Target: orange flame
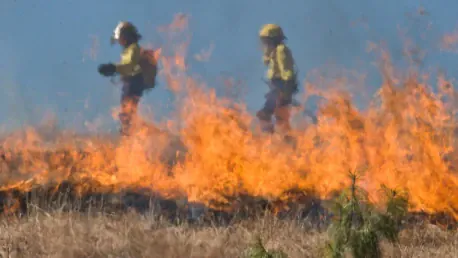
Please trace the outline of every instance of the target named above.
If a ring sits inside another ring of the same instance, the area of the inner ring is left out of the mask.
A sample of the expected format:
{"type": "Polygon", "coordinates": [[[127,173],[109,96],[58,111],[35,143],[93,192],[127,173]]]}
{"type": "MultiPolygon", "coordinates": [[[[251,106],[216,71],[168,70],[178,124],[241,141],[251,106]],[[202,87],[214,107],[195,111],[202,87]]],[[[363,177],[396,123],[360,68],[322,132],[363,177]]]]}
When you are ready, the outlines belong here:
{"type": "MultiPolygon", "coordinates": [[[[164,129],[148,127],[118,144],[102,139],[61,138],[51,147],[62,151],[49,151],[45,149],[45,142],[35,129],[27,129],[24,134],[15,133],[2,140],[3,158],[1,162],[1,190],[13,188],[27,190],[37,184],[44,184],[54,181],[72,180],[78,182],[96,182],[113,192],[128,187],[147,188],[170,197],[187,197],[189,201],[201,202],[211,206],[215,203],[230,203],[229,197],[245,194],[272,199],[284,199],[290,189],[313,190],[324,199],[347,185],[348,171],[365,170],[363,185],[372,199],[377,200],[377,191],[382,184],[410,192],[411,210],[423,210],[429,212],[447,212],[458,218],[457,139],[455,115],[456,95],[453,85],[442,75],[438,80],[439,92],[435,94],[422,77],[414,73],[401,77],[389,62],[389,55],[382,51],[382,69],[384,82],[369,109],[364,112],[357,109],[352,102],[352,96],[342,88],[328,88],[318,83],[308,82],[307,91],[323,97],[317,124],[310,124],[305,128],[292,132],[297,141],[295,147],[285,143],[278,136],[267,137],[252,130],[253,117],[242,104],[229,99],[217,97],[215,92],[187,75],[185,62],[187,42],[178,45],[174,54],[168,54],[170,44],[162,46],[160,58],[163,68],[161,74],[178,97],[176,119],[169,119],[164,129]]],[[[183,16],[178,16],[173,24],[161,30],[175,35],[187,29],[187,19],[183,16]]],[[[332,84],[347,82],[333,80],[332,84]]]]}

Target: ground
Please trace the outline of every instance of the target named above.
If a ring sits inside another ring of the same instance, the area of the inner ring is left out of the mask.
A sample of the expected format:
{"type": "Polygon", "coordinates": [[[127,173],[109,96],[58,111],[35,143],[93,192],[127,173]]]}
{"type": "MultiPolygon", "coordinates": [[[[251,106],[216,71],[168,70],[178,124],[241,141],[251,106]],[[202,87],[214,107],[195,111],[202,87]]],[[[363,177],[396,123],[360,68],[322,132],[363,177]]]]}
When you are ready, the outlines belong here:
{"type": "MultiPolygon", "coordinates": [[[[290,220],[279,220],[267,215],[257,219],[240,221],[223,227],[213,225],[192,225],[185,222],[172,224],[151,212],[144,214],[132,212],[121,214],[105,214],[94,212],[48,212],[35,208],[29,215],[21,218],[13,217],[3,218],[0,223],[0,239],[1,257],[147,257],[241,257],[259,235],[267,249],[281,249],[290,257],[322,257],[321,250],[327,239],[326,233],[310,229],[303,224],[290,220]]],[[[404,230],[401,234],[400,245],[383,244],[383,250],[386,257],[457,257],[458,233],[444,231],[433,225],[424,225],[404,230]]]]}

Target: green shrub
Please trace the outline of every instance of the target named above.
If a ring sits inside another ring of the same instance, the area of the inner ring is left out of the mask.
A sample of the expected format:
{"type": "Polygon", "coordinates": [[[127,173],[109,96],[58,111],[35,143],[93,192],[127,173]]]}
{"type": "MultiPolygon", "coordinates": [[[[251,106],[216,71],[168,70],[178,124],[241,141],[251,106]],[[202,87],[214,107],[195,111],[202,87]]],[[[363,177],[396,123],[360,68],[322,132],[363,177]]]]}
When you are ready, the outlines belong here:
{"type": "Polygon", "coordinates": [[[389,189],[384,186],[382,188],[386,201],[386,206],[384,211],[377,210],[368,200],[366,192],[357,186],[358,175],[350,173],[351,183],[350,187],[344,190],[340,197],[335,202],[333,208],[333,212],[335,216],[331,225],[328,230],[330,240],[326,247],[327,255],[334,258],[340,257],[344,257],[346,253],[351,253],[354,258],[377,258],[381,257],[380,240],[385,239],[393,243],[398,241],[398,236],[400,229],[400,223],[407,211],[407,195],[389,189]]]}

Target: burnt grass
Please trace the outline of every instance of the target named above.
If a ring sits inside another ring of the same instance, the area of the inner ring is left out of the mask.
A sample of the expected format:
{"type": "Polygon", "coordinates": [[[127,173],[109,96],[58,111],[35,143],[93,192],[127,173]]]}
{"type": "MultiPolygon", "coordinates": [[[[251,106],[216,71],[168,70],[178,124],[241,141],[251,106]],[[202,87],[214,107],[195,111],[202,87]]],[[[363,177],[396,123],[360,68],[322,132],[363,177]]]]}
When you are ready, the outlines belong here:
{"type": "MultiPolygon", "coordinates": [[[[174,199],[168,199],[148,189],[125,189],[121,191],[113,191],[105,186],[99,185],[95,182],[76,182],[65,181],[59,184],[38,186],[28,191],[22,191],[18,189],[12,189],[5,191],[0,191],[0,216],[12,217],[10,216],[22,217],[27,216],[31,210],[39,209],[46,212],[77,212],[81,213],[94,212],[100,212],[108,214],[119,214],[128,213],[133,211],[140,214],[154,213],[174,224],[185,222],[204,225],[209,224],[217,226],[226,226],[236,222],[259,217],[267,214],[281,220],[292,220],[306,224],[315,229],[322,231],[327,228],[333,215],[327,207],[331,200],[321,200],[312,192],[303,191],[293,188],[284,195],[290,197],[285,200],[269,200],[248,195],[226,196],[227,203],[212,203],[211,208],[201,203],[188,203],[184,198],[174,199]]],[[[445,213],[430,214],[423,212],[411,212],[403,222],[403,227],[410,228],[427,223],[436,225],[445,230],[455,230],[458,226],[457,220],[445,213]]]]}
{"type": "Polygon", "coordinates": [[[117,192],[112,192],[104,186],[99,185],[95,182],[83,182],[73,183],[69,181],[65,181],[59,184],[38,186],[28,191],[22,191],[18,189],[12,189],[5,191],[0,191],[0,213],[4,216],[27,216],[30,208],[51,212],[57,210],[61,212],[78,212],[85,213],[91,211],[97,211],[107,213],[124,213],[134,211],[141,214],[153,211],[174,223],[181,221],[208,223],[226,225],[234,221],[256,217],[267,213],[273,214],[280,219],[308,219],[318,226],[327,222],[327,211],[321,204],[321,200],[308,193],[292,190],[289,194],[295,197],[289,201],[269,200],[248,195],[226,196],[227,203],[211,203],[212,208],[200,203],[189,203],[184,199],[168,199],[147,189],[127,189],[117,192]],[[80,193],[83,187],[84,193],[80,193]]]}

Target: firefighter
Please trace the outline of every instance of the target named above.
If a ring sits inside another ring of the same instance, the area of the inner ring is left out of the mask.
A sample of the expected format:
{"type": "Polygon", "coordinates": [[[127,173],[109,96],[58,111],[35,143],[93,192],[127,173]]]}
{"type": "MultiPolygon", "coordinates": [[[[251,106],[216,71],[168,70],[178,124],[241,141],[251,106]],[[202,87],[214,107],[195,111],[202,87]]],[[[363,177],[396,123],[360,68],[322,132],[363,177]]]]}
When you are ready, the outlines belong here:
{"type": "Polygon", "coordinates": [[[117,64],[110,63],[106,64],[101,64],[98,69],[99,73],[104,76],[112,76],[119,73],[122,82],[121,109],[119,116],[121,126],[120,131],[121,135],[125,136],[130,134],[132,130],[132,125],[135,121],[137,113],[137,108],[140,100],[146,87],[145,86],[142,74],[142,69],[139,63],[141,54],[141,49],[139,45],[139,41],[142,37],[138,32],[136,27],[131,22],[120,22],[115,29],[111,38],[111,44],[119,43],[123,49],[121,56],[121,61],[117,64]]]}
{"type": "Polygon", "coordinates": [[[286,38],[281,27],[275,24],[266,24],[260,30],[259,35],[263,50],[263,60],[265,65],[268,66],[267,77],[270,90],[265,96],[266,99],[263,108],[257,112],[257,116],[260,121],[263,131],[274,132],[274,126],[271,120],[274,115],[276,122],[276,127],[282,131],[287,135],[290,130],[290,108],[293,100],[293,96],[298,90],[296,78],[295,65],[290,49],[285,44],[286,38]]]}

